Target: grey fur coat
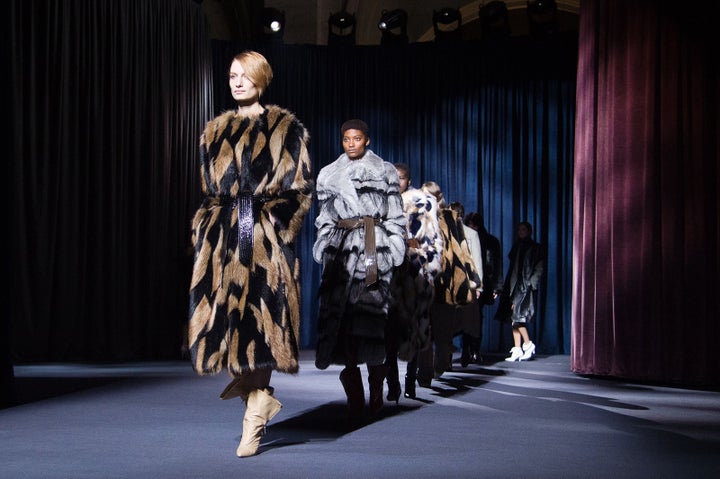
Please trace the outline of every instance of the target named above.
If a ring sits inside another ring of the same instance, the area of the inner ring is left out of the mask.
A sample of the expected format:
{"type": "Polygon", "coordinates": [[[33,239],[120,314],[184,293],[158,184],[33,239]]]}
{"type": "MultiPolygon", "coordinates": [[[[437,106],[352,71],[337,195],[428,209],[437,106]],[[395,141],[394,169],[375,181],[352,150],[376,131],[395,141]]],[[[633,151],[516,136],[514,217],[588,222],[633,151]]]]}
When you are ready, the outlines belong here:
{"type": "Polygon", "coordinates": [[[344,340],[351,335],[358,346],[358,362],[372,365],[384,362],[384,329],[391,297],[389,286],[394,268],[400,265],[404,259],[406,218],[403,212],[397,173],[394,166],[368,149],[362,159],[350,160],[344,152],[337,160],[321,169],[315,187],[320,210],[315,222],[317,234],[313,249],[314,260],[324,266],[319,292],[318,342],[316,352],[316,367],[324,370],[331,364],[345,364],[344,340]],[[338,224],[339,220],[360,218],[365,216],[375,217],[375,235],[378,281],[370,287],[365,284],[366,271],[365,231],[363,227],[351,229],[341,228],[338,224]]]}

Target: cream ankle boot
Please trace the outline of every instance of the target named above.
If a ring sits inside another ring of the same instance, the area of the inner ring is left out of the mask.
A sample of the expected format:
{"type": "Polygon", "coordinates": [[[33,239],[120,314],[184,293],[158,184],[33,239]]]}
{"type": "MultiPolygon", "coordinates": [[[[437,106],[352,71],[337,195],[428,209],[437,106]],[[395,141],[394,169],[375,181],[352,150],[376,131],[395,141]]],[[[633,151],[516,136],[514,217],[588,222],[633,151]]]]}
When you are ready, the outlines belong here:
{"type": "Polygon", "coordinates": [[[536,349],[535,344],[531,341],[527,342],[529,343],[525,343],[522,345],[523,355],[518,359],[521,361],[525,361],[530,359],[534,356],[536,349]]]}
{"type": "Polygon", "coordinates": [[[245,457],[252,456],[256,454],[267,423],[280,411],[282,404],[272,396],[274,389],[270,387],[263,389],[256,389],[251,391],[248,396],[247,402],[247,406],[243,420],[243,430],[241,440],[236,452],[238,457],[245,457]]]}
{"type": "Polygon", "coordinates": [[[506,358],[505,357],[505,361],[513,362],[515,361],[519,361],[523,354],[523,351],[521,347],[514,347],[510,349],[511,356],[506,358]]]}

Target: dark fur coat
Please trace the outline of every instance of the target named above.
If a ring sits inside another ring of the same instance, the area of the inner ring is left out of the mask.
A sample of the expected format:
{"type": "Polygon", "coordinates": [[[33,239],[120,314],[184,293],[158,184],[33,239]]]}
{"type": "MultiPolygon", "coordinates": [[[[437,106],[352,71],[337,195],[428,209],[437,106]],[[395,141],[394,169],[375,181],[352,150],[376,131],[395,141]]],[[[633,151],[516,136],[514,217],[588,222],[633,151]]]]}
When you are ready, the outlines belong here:
{"type": "Polygon", "coordinates": [[[523,325],[534,320],[536,292],[539,286],[545,267],[545,251],[543,246],[529,237],[515,242],[508,255],[510,263],[495,319],[504,322],[523,325]]]}
{"type": "Polygon", "coordinates": [[[192,221],[192,239],[195,251],[190,293],[189,322],[189,342],[193,368],[201,375],[218,373],[226,366],[231,377],[261,367],[289,373],[298,372],[298,341],[300,317],[300,265],[294,249],[294,241],[301,227],[303,218],[310,208],[314,186],[308,151],[309,133],[291,112],[271,104],[258,116],[242,116],[233,111],[225,112],[209,122],[201,138],[201,181],[204,198],[192,221]],[[244,193],[252,198],[252,224],[246,226],[247,241],[239,233],[238,196],[244,193]],[[250,263],[241,261],[241,250],[251,251],[250,263]]]}

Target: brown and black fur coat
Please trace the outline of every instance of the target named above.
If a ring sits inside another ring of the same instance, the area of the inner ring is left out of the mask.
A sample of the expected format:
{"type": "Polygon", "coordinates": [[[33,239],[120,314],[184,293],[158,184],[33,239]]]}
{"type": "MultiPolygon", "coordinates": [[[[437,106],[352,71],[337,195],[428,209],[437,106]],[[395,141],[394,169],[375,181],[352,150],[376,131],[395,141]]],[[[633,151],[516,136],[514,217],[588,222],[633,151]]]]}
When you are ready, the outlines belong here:
{"type": "Polygon", "coordinates": [[[458,217],[456,212],[449,208],[440,208],[437,213],[444,244],[442,273],[435,277],[435,302],[452,305],[464,305],[473,301],[477,289],[482,289],[482,281],[477,271],[462,225],[462,219],[458,217]]]}
{"type": "Polygon", "coordinates": [[[300,264],[294,249],[294,241],[311,204],[314,187],[308,150],[309,133],[291,112],[270,104],[260,116],[242,116],[233,111],[225,112],[209,122],[201,138],[201,182],[204,198],[192,221],[192,238],[195,254],[190,290],[189,325],[189,343],[193,367],[199,375],[216,374],[225,366],[232,377],[261,367],[289,373],[298,372],[298,341],[300,317],[300,264]],[[242,240],[238,230],[238,198],[244,192],[245,197],[252,195],[252,231],[252,244],[242,240]],[[241,260],[241,250],[252,251],[249,263],[241,260]]]}

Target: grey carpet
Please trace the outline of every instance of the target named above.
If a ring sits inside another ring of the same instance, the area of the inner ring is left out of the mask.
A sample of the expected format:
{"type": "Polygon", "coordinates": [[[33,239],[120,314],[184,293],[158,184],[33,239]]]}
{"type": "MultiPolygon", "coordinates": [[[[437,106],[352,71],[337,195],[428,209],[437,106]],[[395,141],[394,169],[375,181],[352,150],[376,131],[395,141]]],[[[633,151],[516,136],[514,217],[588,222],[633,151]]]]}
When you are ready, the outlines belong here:
{"type": "Polygon", "coordinates": [[[377,419],[353,424],[346,420],[342,387],[338,379],[340,366],[321,371],[314,368],[314,351],[303,351],[299,375],[274,374],[272,384],[283,407],[267,428],[258,456],[239,460],[234,454],[241,432],[244,405],[239,399],[222,401],[217,396],[229,379],[226,374],[202,378],[193,373],[187,361],[106,365],[28,365],[15,367],[15,382],[20,405],[0,410],[0,478],[365,478],[681,478],[720,478],[720,392],[675,388],[579,376],[569,370],[569,356],[536,357],[532,362],[508,363],[500,357],[486,357],[485,364],[462,367],[457,363],[428,389],[418,388],[418,400],[401,398],[399,404],[387,404],[377,419]]]}

